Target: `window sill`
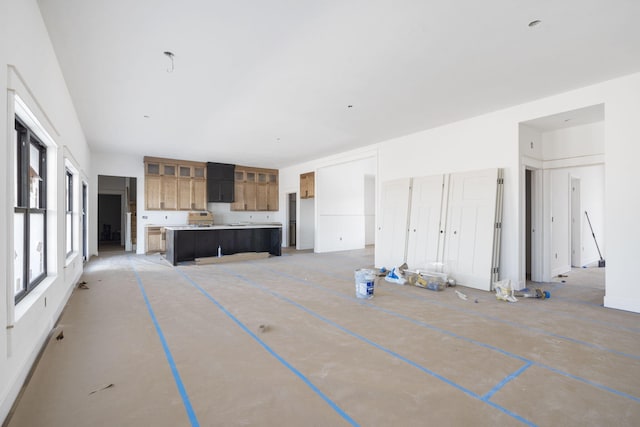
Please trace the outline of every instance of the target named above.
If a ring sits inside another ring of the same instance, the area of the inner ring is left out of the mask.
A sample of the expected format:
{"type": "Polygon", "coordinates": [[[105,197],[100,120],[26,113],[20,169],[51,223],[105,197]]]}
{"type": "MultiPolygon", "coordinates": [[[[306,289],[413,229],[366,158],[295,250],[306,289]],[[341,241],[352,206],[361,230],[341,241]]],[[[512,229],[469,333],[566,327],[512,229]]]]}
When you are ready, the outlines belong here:
{"type": "Polygon", "coordinates": [[[40,283],[35,288],[19,302],[16,304],[14,312],[14,324],[19,322],[22,317],[38,302],[48,289],[55,281],[55,277],[51,276],[46,278],[40,283]]]}
{"type": "Polygon", "coordinates": [[[64,267],[66,268],[70,266],[69,265],[73,263],[73,262],[76,258],[78,256],[78,252],[76,251],[72,251],[72,252],[68,254],[65,260],[65,263],[64,267]]]}

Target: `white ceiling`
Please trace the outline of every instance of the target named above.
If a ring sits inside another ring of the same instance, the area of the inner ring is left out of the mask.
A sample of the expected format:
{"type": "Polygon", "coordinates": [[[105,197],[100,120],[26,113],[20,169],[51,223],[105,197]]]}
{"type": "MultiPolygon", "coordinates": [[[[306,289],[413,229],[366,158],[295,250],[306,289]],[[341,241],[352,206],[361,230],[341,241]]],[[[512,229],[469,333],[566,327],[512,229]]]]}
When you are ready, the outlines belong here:
{"type": "Polygon", "coordinates": [[[562,112],[555,114],[530,120],[522,123],[543,132],[549,132],[561,129],[588,124],[605,120],[605,108],[604,104],[598,104],[574,110],[562,112]]]}
{"type": "Polygon", "coordinates": [[[91,150],[213,161],[278,168],[392,138],[631,73],[640,71],[640,0],[490,0],[486,1],[372,0],[243,0],[225,1],[203,0],[39,0],[40,7],[91,150]],[[170,73],[171,62],[163,51],[175,52],[175,69],[170,73]],[[543,22],[532,29],[526,24],[537,18],[543,22]]]}

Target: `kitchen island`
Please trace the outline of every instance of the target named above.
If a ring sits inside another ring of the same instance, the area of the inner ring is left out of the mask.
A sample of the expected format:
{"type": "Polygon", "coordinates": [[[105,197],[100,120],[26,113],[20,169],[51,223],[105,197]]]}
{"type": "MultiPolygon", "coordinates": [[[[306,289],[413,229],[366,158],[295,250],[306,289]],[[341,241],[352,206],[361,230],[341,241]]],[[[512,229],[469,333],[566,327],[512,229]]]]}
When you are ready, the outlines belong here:
{"type": "Polygon", "coordinates": [[[278,223],[243,223],[239,224],[201,226],[188,226],[166,227],[166,259],[174,265],[186,261],[192,261],[198,258],[217,256],[219,247],[223,255],[247,252],[268,252],[272,255],[281,256],[282,225],[278,223]]]}

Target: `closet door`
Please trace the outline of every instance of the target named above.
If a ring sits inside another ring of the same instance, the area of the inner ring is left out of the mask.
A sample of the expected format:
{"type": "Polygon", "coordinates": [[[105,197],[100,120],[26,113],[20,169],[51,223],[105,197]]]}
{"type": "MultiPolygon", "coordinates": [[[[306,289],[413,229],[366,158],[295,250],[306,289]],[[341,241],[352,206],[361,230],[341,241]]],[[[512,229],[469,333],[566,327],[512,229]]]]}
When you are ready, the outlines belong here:
{"type": "Polygon", "coordinates": [[[409,203],[410,197],[410,179],[406,178],[382,183],[380,209],[380,217],[378,221],[377,236],[375,248],[375,266],[390,269],[405,262],[406,245],[409,203]]]}
{"type": "Polygon", "coordinates": [[[433,267],[431,263],[439,261],[439,248],[441,244],[441,220],[443,201],[444,175],[436,175],[427,177],[413,178],[411,197],[410,217],[408,235],[407,264],[412,269],[423,269],[427,267],[433,267]]]}
{"type": "Polygon", "coordinates": [[[494,237],[496,228],[497,194],[500,189],[498,183],[502,184],[502,178],[498,179],[498,169],[491,169],[464,173],[452,174],[450,178],[444,253],[444,260],[458,283],[466,286],[488,291],[492,290],[492,275],[495,267],[493,263],[495,254],[494,237]]]}

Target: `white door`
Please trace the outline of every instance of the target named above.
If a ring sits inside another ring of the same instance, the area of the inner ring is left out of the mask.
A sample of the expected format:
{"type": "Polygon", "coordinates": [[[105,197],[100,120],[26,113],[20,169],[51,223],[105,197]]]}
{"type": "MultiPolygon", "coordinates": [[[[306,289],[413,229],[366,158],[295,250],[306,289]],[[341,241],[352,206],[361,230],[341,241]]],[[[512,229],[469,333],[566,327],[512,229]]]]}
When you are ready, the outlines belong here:
{"type": "Polygon", "coordinates": [[[443,202],[443,195],[444,175],[428,176],[413,179],[411,195],[411,203],[408,236],[407,263],[411,269],[423,269],[438,261],[440,238],[440,224],[443,202]]]}
{"type": "Polygon", "coordinates": [[[375,266],[390,269],[405,262],[406,245],[407,225],[410,194],[410,179],[406,178],[382,183],[381,193],[380,210],[377,233],[377,239],[375,247],[375,266]]]}
{"type": "Polygon", "coordinates": [[[498,169],[491,169],[464,173],[452,174],[450,180],[444,256],[443,260],[458,283],[462,285],[488,291],[491,291],[492,264],[494,249],[494,235],[496,216],[496,199],[498,180],[498,169]]]}

